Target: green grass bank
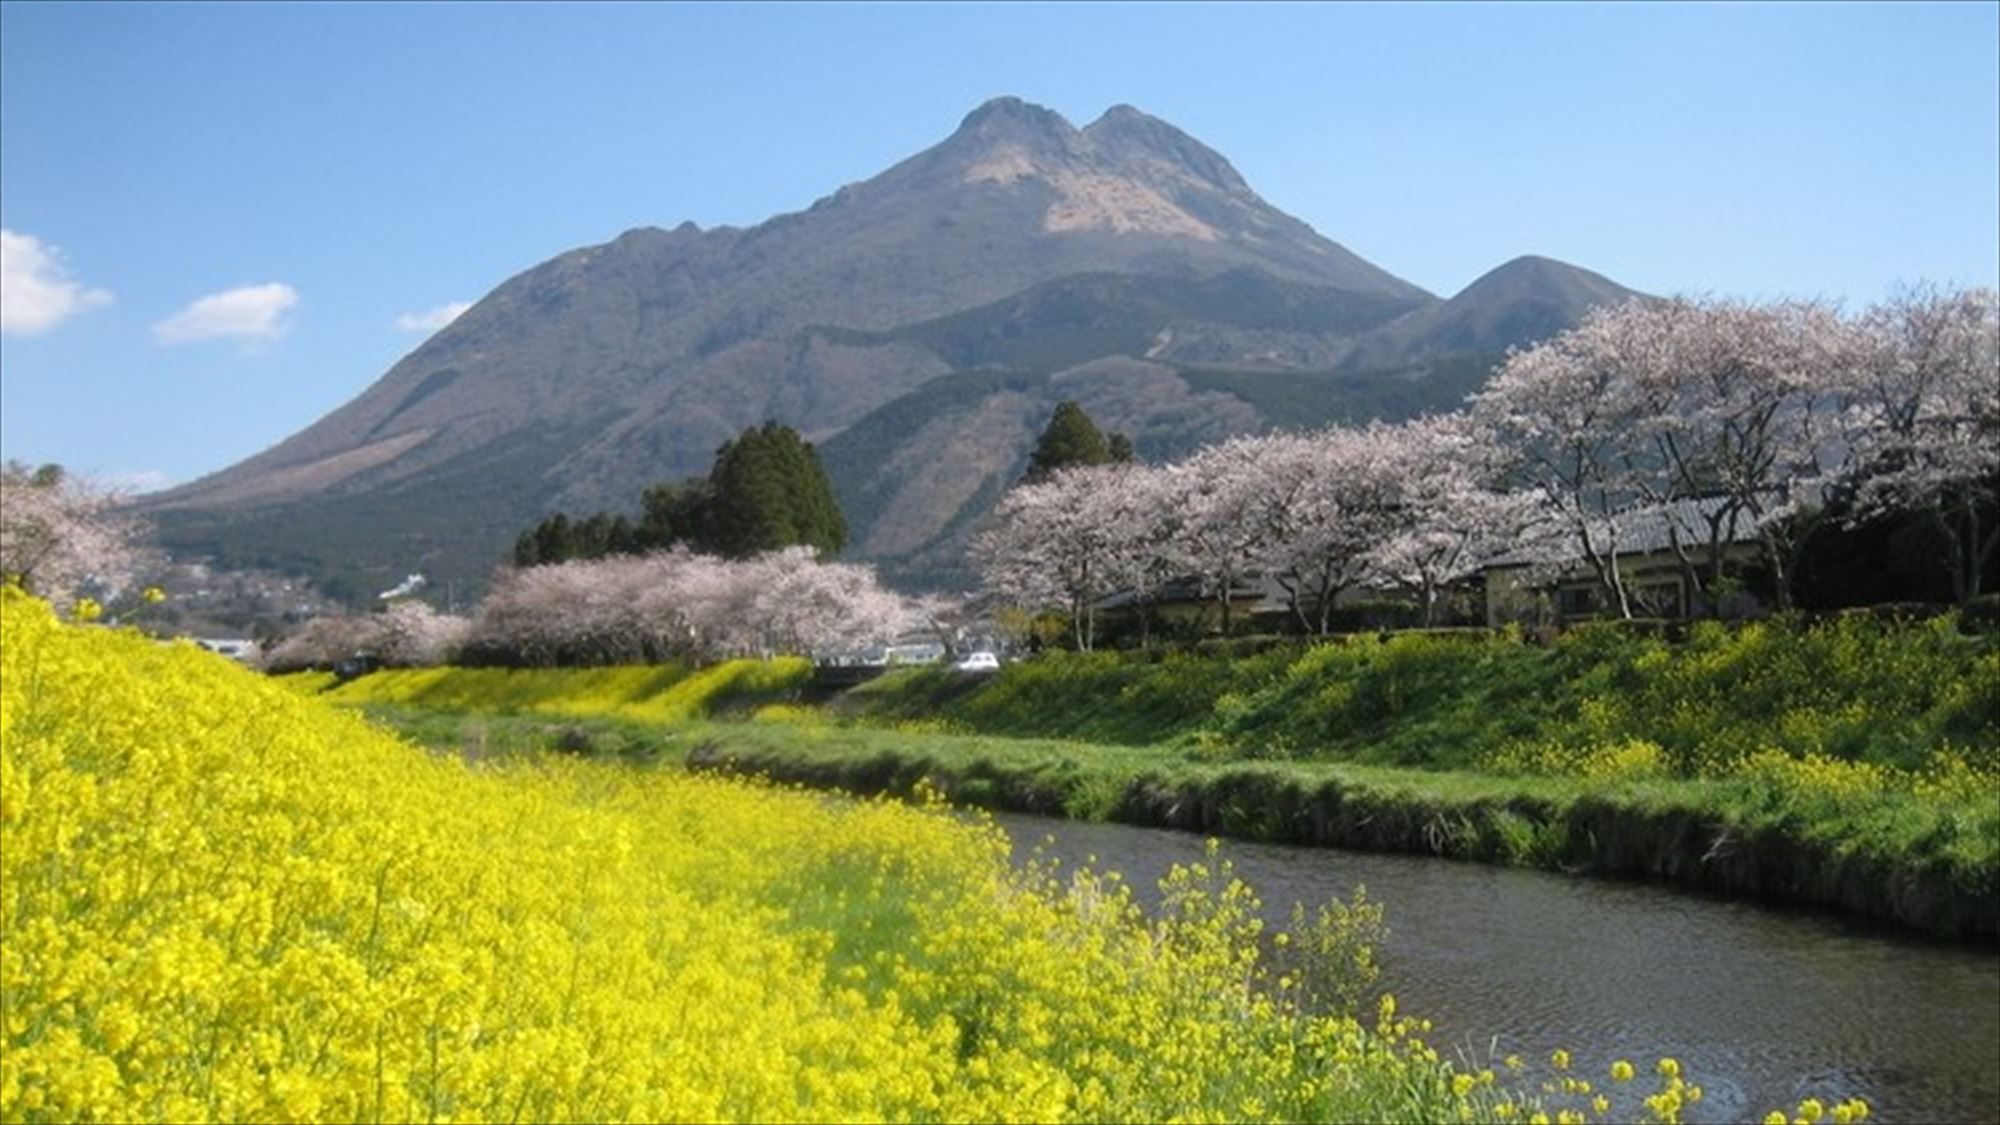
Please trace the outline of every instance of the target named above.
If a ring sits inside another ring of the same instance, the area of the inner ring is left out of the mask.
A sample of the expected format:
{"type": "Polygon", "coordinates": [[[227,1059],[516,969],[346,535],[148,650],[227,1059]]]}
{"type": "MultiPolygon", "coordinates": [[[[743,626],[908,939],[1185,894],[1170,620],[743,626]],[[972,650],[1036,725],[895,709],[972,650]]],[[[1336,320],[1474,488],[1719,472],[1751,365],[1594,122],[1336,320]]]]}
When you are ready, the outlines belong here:
{"type": "Polygon", "coordinates": [[[966,805],[1184,830],[1267,842],[1432,855],[1585,874],[1655,880],[1699,890],[1835,908],[1966,941],[2000,939],[2000,810],[1992,802],[1931,800],[1912,793],[1840,794],[1766,778],[1594,780],[1434,771],[1340,762],[1201,762],[1126,747],[773,724],[706,724],[686,730],[681,757],[690,768],[749,774],[859,793],[912,793],[921,780],[966,805]]]}
{"type": "Polygon", "coordinates": [[[926,777],[960,803],[1282,842],[1405,852],[1661,881],[1710,891],[1838,908],[1962,939],[2000,937],[2000,650],[1995,637],[1962,633],[1951,618],[1911,625],[1851,617],[1815,624],[1698,625],[1678,642],[1614,626],[1580,629],[1544,647],[1507,635],[1400,634],[1222,652],[1053,654],[978,678],[935,668],[899,670],[845,692],[816,691],[804,661],[738,661],[700,670],[670,667],[575,670],[436,669],[376,673],[342,685],[294,678],[336,700],[380,711],[417,738],[475,755],[533,746],[650,757],[858,792],[906,792],[926,777]]]}
{"type": "Polygon", "coordinates": [[[1811,625],[1768,622],[1735,627],[1699,622],[1678,642],[1611,624],[1581,627],[1542,647],[1508,634],[1403,633],[1294,643],[1239,653],[1052,653],[977,680],[936,668],[893,671],[832,701],[834,713],[873,725],[919,720],[956,732],[1183,748],[1223,758],[1344,761],[1450,769],[1543,769],[1603,746],[1642,742],[1657,747],[1660,771],[1675,776],[1707,776],[1767,749],[1918,770],[1944,747],[1989,764],[2000,759],[2000,636],[1962,634],[1951,617],[1909,625],[1853,616],[1811,625]]]}
{"type": "Polygon", "coordinates": [[[525,669],[449,667],[383,670],[342,682],[325,673],[302,673],[280,679],[334,702],[358,706],[389,705],[442,711],[540,715],[558,718],[610,718],[649,723],[672,723],[797,698],[812,679],[812,663],[800,657],[780,657],[770,660],[734,660],[698,669],[678,664],[584,668],[539,668],[525,669]]]}

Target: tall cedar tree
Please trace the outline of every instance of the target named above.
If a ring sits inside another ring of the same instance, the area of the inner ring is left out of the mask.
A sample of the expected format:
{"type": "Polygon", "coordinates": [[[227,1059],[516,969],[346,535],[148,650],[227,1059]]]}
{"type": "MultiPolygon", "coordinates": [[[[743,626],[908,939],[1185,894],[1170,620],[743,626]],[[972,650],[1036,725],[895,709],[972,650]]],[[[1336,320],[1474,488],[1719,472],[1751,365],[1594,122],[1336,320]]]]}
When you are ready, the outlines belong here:
{"type": "Polygon", "coordinates": [[[741,558],[793,545],[810,545],[825,555],[836,554],[846,543],[847,528],[815,449],[790,427],[768,423],[752,428],[721,446],[708,478],[652,485],[642,494],[643,514],[636,526],[624,516],[600,513],[576,522],[557,512],[516,539],[514,564],[522,567],[632,553],[683,543],[695,552],[741,558]]]}
{"type": "Polygon", "coordinates": [[[713,514],[715,510],[714,490],[708,477],[676,482],[664,482],[648,487],[642,496],[643,514],[637,534],[641,550],[669,546],[677,542],[688,544],[692,549],[705,550],[714,541],[713,514]]]}
{"type": "Polygon", "coordinates": [[[847,529],[815,450],[792,428],[768,421],[763,427],[747,430],[719,450],[709,480],[713,493],[712,525],[714,536],[712,546],[725,557],[745,557],[791,545],[815,546],[824,556],[836,553],[845,545],[847,529]]]}
{"type": "MultiPolygon", "coordinates": [[[[1113,461],[1112,449],[1103,434],[1076,401],[1066,400],[1059,404],[1032,452],[1024,482],[1033,483],[1044,480],[1060,469],[1075,465],[1101,465],[1113,461]]],[[[1125,445],[1129,452],[1129,441],[1125,445]]]]}

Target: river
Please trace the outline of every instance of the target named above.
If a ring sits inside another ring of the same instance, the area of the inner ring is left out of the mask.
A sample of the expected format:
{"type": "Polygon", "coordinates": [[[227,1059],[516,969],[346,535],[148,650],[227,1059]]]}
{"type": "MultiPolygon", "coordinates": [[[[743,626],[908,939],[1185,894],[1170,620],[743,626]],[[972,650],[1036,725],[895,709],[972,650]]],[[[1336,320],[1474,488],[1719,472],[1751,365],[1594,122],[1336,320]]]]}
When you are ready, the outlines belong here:
{"type": "MultiPolygon", "coordinates": [[[[1294,900],[1313,905],[1362,883],[1388,911],[1381,986],[1396,995],[1401,1011],[1435,1021],[1429,1041],[1448,1056],[1461,1049],[1480,1059],[1514,1053],[1542,1061],[1559,1046],[1575,1053],[1579,1072],[1601,1080],[1612,1058],[1631,1059],[1647,1083],[1653,1059],[1673,1056],[1706,1094],[1684,1114],[1689,1122],[1756,1120],[1772,1109],[1793,1109],[1802,1097],[1864,1097],[1878,1122],[2000,1122],[2000,951],[1944,944],[1829,915],[1714,899],[1650,886],[1423,858],[1227,841],[1222,853],[1260,894],[1270,923],[1284,924],[1294,900]]],[[[1050,835],[1066,868],[1091,859],[1148,892],[1172,864],[1200,861],[1205,840],[1188,833],[1001,813],[996,818],[1014,840],[1017,860],[1050,835]]]]}

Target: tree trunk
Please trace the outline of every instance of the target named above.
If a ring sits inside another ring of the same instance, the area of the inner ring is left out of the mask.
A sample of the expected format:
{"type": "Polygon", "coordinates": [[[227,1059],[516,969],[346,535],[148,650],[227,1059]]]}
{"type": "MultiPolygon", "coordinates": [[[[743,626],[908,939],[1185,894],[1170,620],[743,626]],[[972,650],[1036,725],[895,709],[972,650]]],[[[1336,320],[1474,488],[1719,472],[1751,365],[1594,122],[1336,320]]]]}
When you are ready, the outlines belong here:
{"type": "Polygon", "coordinates": [[[2000,525],[1985,534],[1983,541],[1979,539],[1977,525],[1975,521],[1973,541],[1978,545],[1974,548],[1967,586],[1966,602],[1978,597],[1983,593],[1983,581],[1986,568],[2000,548],[2000,525]]]}
{"type": "Polygon", "coordinates": [[[1226,638],[1231,635],[1233,620],[1233,572],[1224,572],[1219,591],[1221,615],[1221,635],[1226,638]]]}
{"type": "Polygon", "coordinates": [[[1324,637],[1330,634],[1331,613],[1338,594],[1347,587],[1344,581],[1337,585],[1330,581],[1322,581],[1318,606],[1318,636],[1324,637]]]}
{"type": "Polygon", "coordinates": [[[1581,529],[1585,558],[1597,573],[1600,582],[1610,595],[1621,619],[1629,621],[1632,617],[1629,601],[1618,560],[1615,534],[1607,549],[1600,551],[1593,540],[1586,520],[1581,529]]]}
{"type": "Polygon", "coordinates": [[[1985,568],[2000,548],[2000,524],[1982,533],[1979,506],[1969,490],[1961,498],[1965,522],[1962,564],[1958,552],[1954,552],[1954,569],[1962,568],[1963,579],[1954,583],[1954,590],[1962,606],[1983,593],[1985,568]]]}
{"type": "Polygon", "coordinates": [[[1774,595],[1777,601],[1777,609],[1782,613],[1788,613],[1794,608],[1793,595],[1791,588],[1792,576],[1785,553],[1771,534],[1760,535],[1765,551],[1766,560],[1771,570],[1774,595]]]}
{"type": "Polygon", "coordinates": [[[1298,623],[1302,633],[1311,632],[1312,622],[1304,612],[1302,594],[1304,582],[1302,577],[1294,574],[1289,576],[1279,576],[1279,585],[1286,590],[1288,605],[1298,623]]]}
{"type": "Polygon", "coordinates": [[[1977,585],[1977,573],[1974,567],[1968,581],[1967,552],[1963,548],[1958,530],[1945,514],[1942,505],[1934,504],[1928,510],[1930,521],[1948,545],[1949,561],[1947,566],[1954,600],[1957,604],[1964,605],[1969,601],[1977,585]]]}

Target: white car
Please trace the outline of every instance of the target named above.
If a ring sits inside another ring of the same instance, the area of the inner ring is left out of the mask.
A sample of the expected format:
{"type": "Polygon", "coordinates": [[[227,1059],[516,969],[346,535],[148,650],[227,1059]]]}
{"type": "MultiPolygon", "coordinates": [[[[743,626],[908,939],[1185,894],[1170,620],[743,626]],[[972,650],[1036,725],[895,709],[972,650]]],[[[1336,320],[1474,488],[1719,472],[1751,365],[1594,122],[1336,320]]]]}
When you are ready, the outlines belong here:
{"type": "Polygon", "coordinates": [[[972,653],[954,665],[956,670],[964,672],[974,672],[997,671],[1001,665],[997,657],[993,652],[980,651],[972,653]]]}

